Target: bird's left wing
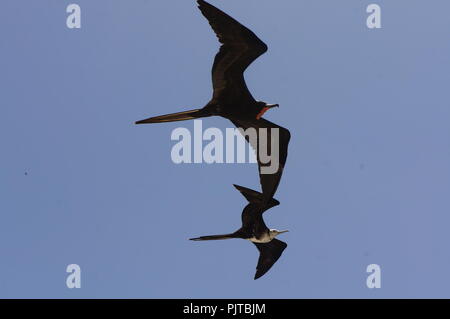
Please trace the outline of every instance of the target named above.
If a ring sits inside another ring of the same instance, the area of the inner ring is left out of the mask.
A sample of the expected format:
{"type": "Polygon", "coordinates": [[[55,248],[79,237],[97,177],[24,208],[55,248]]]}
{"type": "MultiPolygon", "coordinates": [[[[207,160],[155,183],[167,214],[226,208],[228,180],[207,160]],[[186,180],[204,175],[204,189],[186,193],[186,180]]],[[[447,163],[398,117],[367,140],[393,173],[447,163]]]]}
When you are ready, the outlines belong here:
{"type": "Polygon", "coordinates": [[[275,263],[279,259],[287,245],[285,242],[275,239],[274,239],[268,243],[254,243],[260,253],[256,269],[257,269],[254,279],[257,279],[264,275],[275,263]]]}

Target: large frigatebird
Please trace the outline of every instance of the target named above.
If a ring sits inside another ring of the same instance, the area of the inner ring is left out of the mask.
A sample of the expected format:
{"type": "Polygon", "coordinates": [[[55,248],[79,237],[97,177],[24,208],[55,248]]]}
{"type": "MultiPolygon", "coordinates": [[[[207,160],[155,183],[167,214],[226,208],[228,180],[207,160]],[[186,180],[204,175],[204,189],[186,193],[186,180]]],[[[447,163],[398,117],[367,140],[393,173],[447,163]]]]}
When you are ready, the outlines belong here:
{"type": "MultiPolygon", "coordinates": [[[[278,105],[255,100],[247,88],[244,78],[244,72],[251,63],[267,51],[267,45],[263,42],[250,30],[222,11],[210,4],[202,0],[198,0],[199,9],[209,22],[219,41],[222,45],[214,60],[212,71],[213,97],[203,108],[153,117],[136,122],[136,124],[171,122],[214,116],[221,116],[230,120],[238,127],[245,129],[250,128],[255,128],[257,134],[256,141],[260,141],[261,129],[266,129],[267,135],[267,141],[271,141],[272,129],[278,129],[279,135],[278,141],[275,139],[275,145],[279,147],[278,169],[269,174],[262,172],[261,168],[270,163],[262,163],[257,145],[251,145],[256,151],[259,166],[260,180],[264,196],[264,202],[267,203],[274,195],[279,183],[286,159],[290,134],[288,130],[273,123],[261,118],[266,111],[278,105]]],[[[268,150],[266,154],[272,154],[268,150]]],[[[245,136],[248,142],[248,136],[245,136]]]]}
{"type": "Polygon", "coordinates": [[[273,198],[266,204],[263,203],[263,197],[261,193],[238,185],[234,185],[249,202],[242,212],[242,227],[233,233],[228,234],[203,236],[190,239],[195,241],[214,240],[218,240],[236,238],[247,239],[254,243],[260,253],[257,266],[257,270],[254,279],[258,279],[266,273],[280,257],[282,253],[287,246],[287,244],[275,238],[278,235],[288,230],[281,231],[274,229],[269,229],[264,222],[262,215],[265,211],[272,207],[279,205],[279,201],[273,198]]]}

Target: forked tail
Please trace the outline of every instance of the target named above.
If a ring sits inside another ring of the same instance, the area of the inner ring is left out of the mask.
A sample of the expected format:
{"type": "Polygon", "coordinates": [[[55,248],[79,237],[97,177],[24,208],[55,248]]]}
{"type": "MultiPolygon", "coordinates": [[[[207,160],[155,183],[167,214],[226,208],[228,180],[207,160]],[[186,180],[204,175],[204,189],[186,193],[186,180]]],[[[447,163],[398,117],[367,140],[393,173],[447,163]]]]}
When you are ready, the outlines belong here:
{"type": "Polygon", "coordinates": [[[230,233],[232,234],[213,235],[197,237],[198,238],[191,238],[190,240],[196,241],[213,240],[219,240],[228,239],[237,238],[236,234],[234,233],[230,233]]]}
{"type": "Polygon", "coordinates": [[[164,115],[153,117],[135,122],[135,124],[157,123],[170,122],[181,121],[198,118],[208,116],[208,115],[202,113],[200,109],[195,109],[193,110],[192,110],[181,112],[164,115]]]}

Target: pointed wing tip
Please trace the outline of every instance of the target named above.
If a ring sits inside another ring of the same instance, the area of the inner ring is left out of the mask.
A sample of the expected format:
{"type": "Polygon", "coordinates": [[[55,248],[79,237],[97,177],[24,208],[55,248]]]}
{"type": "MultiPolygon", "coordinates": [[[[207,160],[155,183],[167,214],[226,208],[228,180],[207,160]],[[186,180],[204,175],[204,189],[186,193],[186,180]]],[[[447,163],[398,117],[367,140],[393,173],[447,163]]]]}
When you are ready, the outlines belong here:
{"type": "Polygon", "coordinates": [[[260,278],[266,274],[270,269],[272,267],[267,268],[269,269],[265,269],[257,268],[254,278],[254,280],[256,280],[260,278]]]}
{"type": "Polygon", "coordinates": [[[210,4],[203,0],[197,0],[198,7],[200,8],[204,7],[208,5],[210,5],[210,4]]]}
{"type": "Polygon", "coordinates": [[[262,274],[257,271],[255,274],[254,279],[255,280],[259,279],[263,274],[262,274]]]}

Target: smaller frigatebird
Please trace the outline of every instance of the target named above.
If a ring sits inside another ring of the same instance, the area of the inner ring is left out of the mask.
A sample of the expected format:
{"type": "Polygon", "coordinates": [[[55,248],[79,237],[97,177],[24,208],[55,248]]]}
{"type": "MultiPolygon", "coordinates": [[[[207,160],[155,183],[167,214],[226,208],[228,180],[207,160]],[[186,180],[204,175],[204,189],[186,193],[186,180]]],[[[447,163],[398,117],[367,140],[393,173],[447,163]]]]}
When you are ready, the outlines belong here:
{"type": "Polygon", "coordinates": [[[256,191],[238,185],[234,185],[249,202],[242,212],[242,227],[233,233],[228,234],[203,236],[189,239],[195,241],[214,240],[218,240],[236,238],[247,239],[254,243],[260,253],[256,273],[254,279],[258,279],[266,273],[280,257],[282,253],[287,246],[285,242],[275,239],[276,236],[288,230],[281,231],[274,229],[269,229],[266,225],[262,217],[264,212],[272,207],[279,205],[279,201],[273,198],[265,206],[261,206],[264,201],[262,194],[256,191]]]}

